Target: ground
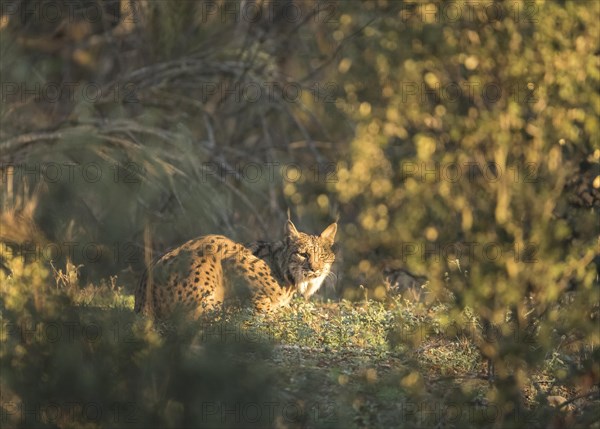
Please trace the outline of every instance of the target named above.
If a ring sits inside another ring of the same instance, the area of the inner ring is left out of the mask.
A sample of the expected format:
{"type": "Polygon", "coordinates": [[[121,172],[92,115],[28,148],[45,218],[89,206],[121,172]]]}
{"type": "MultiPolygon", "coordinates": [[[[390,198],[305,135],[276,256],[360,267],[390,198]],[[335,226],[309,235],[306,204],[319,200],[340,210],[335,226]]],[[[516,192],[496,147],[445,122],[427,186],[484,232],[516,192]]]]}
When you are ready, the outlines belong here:
{"type": "MultiPolygon", "coordinates": [[[[289,307],[269,316],[254,314],[250,309],[230,312],[210,319],[194,321],[178,318],[159,323],[133,312],[133,298],[116,280],[69,291],[67,286],[46,286],[33,269],[8,280],[16,285],[2,290],[3,315],[2,362],[2,418],[9,426],[104,427],[179,427],[192,426],[225,427],[347,427],[362,428],[395,427],[599,427],[598,391],[593,374],[577,373],[582,361],[593,357],[589,348],[561,346],[539,362],[513,374],[499,374],[490,382],[476,341],[467,332],[448,328],[450,306],[439,302],[426,305],[396,297],[380,302],[370,300],[357,302],[295,299],[289,307]],[[513,380],[519,380],[519,388],[514,391],[513,380]]],[[[535,353],[538,343],[525,344],[535,353]]]]}

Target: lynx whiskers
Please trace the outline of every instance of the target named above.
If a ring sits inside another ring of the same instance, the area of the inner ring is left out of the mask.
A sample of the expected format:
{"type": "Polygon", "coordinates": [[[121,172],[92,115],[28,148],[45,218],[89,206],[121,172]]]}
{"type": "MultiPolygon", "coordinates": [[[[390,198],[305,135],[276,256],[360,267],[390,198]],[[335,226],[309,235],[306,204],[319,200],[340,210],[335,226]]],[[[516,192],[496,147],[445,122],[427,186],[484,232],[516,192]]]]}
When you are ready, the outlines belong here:
{"type": "Polygon", "coordinates": [[[325,280],[335,275],[330,270],[335,258],[332,248],[337,230],[337,223],[330,224],[320,235],[311,235],[298,231],[293,223],[288,219],[283,240],[272,242],[258,241],[245,246],[220,235],[210,235],[191,240],[179,247],[164,254],[149,267],[140,282],[135,295],[135,311],[148,313],[156,317],[167,317],[177,306],[191,308],[197,316],[209,310],[219,309],[225,303],[249,296],[256,310],[262,312],[269,312],[288,304],[296,291],[307,299],[319,289],[325,280]]]}

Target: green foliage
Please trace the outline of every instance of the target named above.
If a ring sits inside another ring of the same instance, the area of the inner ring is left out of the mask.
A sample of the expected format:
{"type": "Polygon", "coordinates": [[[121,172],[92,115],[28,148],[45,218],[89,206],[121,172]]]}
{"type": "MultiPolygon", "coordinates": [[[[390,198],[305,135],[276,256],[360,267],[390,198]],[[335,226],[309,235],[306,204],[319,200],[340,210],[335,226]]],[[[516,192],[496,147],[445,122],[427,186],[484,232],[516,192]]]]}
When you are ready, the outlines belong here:
{"type": "MultiPolygon", "coordinates": [[[[326,132],[318,117],[323,109],[335,110],[332,102],[325,106],[318,102],[325,96],[311,87],[322,88],[320,73],[307,77],[331,48],[308,37],[323,28],[312,19],[295,30],[282,25],[276,11],[265,5],[265,19],[250,22],[235,14],[224,15],[223,5],[210,2],[136,2],[121,3],[121,18],[115,26],[89,26],[81,9],[62,24],[58,19],[30,35],[28,20],[45,21],[44,6],[35,7],[22,2],[4,18],[9,24],[1,28],[2,72],[7,91],[1,107],[1,140],[4,192],[0,202],[3,212],[12,212],[39,227],[42,237],[35,236],[35,244],[59,243],[61,251],[51,259],[62,266],[67,260],[64,242],[79,244],[70,262],[84,265],[81,276],[96,280],[127,269],[142,270],[144,249],[162,251],[196,235],[220,232],[245,240],[263,238],[271,231],[269,217],[284,222],[283,206],[315,205],[294,188],[293,183],[307,182],[324,193],[324,181],[315,169],[317,160],[333,167],[326,152],[332,150],[331,144],[316,146],[312,139],[323,140],[326,132]],[[81,251],[88,244],[100,246],[103,258],[95,260],[81,251]],[[290,52],[286,39],[297,32],[303,43],[290,52]],[[37,200],[36,209],[24,216],[26,202],[37,200]],[[146,227],[151,232],[147,240],[142,239],[146,227]],[[55,33],[64,35],[48,44],[55,33]],[[283,189],[287,176],[290,187],[283,189]]],[[[330,222],[329,204],[321,204],[319,216],[330,222]]],[[[34,239],[24,233],[9,240],[21,244],[34,239]]],[[[74,8],[73,4],[57,0],[57,7],[74,8]]]]}
{"type": "MultiPolygon", "coordinates": [[[[193,321],[178,316],[157,325],[131,312],[121,289],[101,285],[93,296],[88,290],[58,286],[41,264],[23,264],[23,260],[4,255],[12,276],[2,274],[0,358],[3,422],[15,427],[146,427],[153,424],[162,427],[202,426],[213,427],[287,426],[336,427],[388,426],[399,418],[410,426],[426,422],[459,421],[466,427],[486,427],[497,421],[534,422],[542,425],[562,414],[547,402],[572,387],[574,376],[590,380],[586,367],[595,359],[593,350],[561,347],[548,354],[525,388],[531,391],[519,413],[496,414],[500,388],[479,377],[484,363],[474,340],[483,333],[481,325],[468,309],[464,314],[464,325],[452,322],[449,304],[424,305],[395,297],[386,303],[371,301],[360,304],[348,302],[318,304],[296,300],[290,307],[268,317],[245,310],[218,315],[212,319],[193,321]],[[438,412],[426,413],[433,406],[438,412]]],[[[583,400],[576,422],[593,421],[593,412],[583,400]]],[[[537,335],[523,341],[532,350],[540,348],[537,335]]]]}
{"type": "Polygon", "coordinates": [[[349,160],[340,162],[339,182],[332,186],[350,220],[343,228],[346,262],[351,264],[350,277],[375,278],[382,254],[393,264],[405,265],[419,272],[429,272],[433,289],[449,288],[458,299],[451,318],[461,324],[461,311],[470,306],[484,323],[495,327],[497,342],[477,342],[483,354],[497,360],[499,377],[508,379],[539,366],[544,353],[531,353],[530,348],[513,340],[514,329],[523,332],[539,320],[539,345],[545,352],[559,346],[561,336],[551,334],[558,324],[593,345],[599,340],[593,320],[598,301],[597,266],[591,262],[597,253],[598,207],[578,207],[568,203],[574,191],[567,184],[591,162],[598,170],[598,87],[600,72],[593,54],[598,51],[599,6],[581,2],[521,4],[536,16],[505,14],[499,19],[486,20],[484,5],[456,2],[463,12],[450,26],[442,5],[408,5],[398,2],[381,2],[360,16],[350,6],[340,25],[344,34],[360,31],[362,37],[344,51],[338,69],[347,71],[344,77],[346,93],[339,106],[358,123],[349,160]],[[458,260],[465,273],[443,281],[450,260],[458,260]],[[559,297],[574,286],[581,301],[558,304],[559,297]],[[510,308],[512,324],[504,317],[510,308]],[[533,295],[534,303],[529,307],[526,300],[533,295]]]}
{"type": "Polygon", "coordinates": [[[298,299],[292,307],[282,313],[275,324],[270,319],[257,319],[254,323],[259,323],[255,326],[278,342],[286,344],[307,347],[324,347],[329,350],[337,350],[350,348],[369,349],[384,351],[388,348],[386,337],[389,327],[393,325],[393,314],[386,310],[382,303],[373,302],[368,305],[356,305],[344,300],[339,305],[332,303],[318,306],[310,302],[304,302],[298,299]]]}
{"type": "Polygon", "coordinates": [[[264,363],[269,353],[267,345],[257,341],[249,341],[242,335],[229,341],[206,334],[205,326],[185,320],[173,320],[171,328],[160,334],[149,321],[135,316],[131,310],[117,307],[76,306],[72,295],[63,289],[54,288],[47,278],[47,273],[40,264],[23,265],[21,260],[10,260],[11,278],[3,275],[0,303],[2,333],[0,351],[3,422],[12,427],[131,427],[177,427],[195,425],[214,427],[263,426],[273,424],[273,417],[264,411],[254,422],[241,413],[240,409],[251,406],[264,407],[271,403],[274,408],[283,406],[281,402],[276,402],[270,385],[274,376],[264,363]]]}
{"type": "Polygon", "coordinates": [[[0,21],[1,122],[0,273],[2,423],[20,427],[205,426],[240,426],[217,405],[277,402],[276,420],[245,421],[246,425],[391,427],[402,417],[406,427],[429,424],[407,406],[435,404],[448,412],[454,400],[468,408],[461,417],[437,414],[443,422],[462,427],[587,426],[598,423],[597,394],[599,375],[598,217],[600,188],[599,3],[578,1],[408,2],[382,0],[365,2],[261,2],[262,18],[251,22],[224,12],[222,1],[103,2],[103,19],[88,23],[84,12],[99,1],[55,1],[60,11],[77,6],[70,20],[45,20],[42,7],[24,14],[9,11],[52,2],[11,2],[0,21]],[[210,322],[175,320],[165,327],[133,315],[131,294],[142,270],[155,254],[200,234],[224,233],[238,240],[278,239],[288,206],[307,230],[319,230],[339,213],[338,294],[354,302],[295,303],[272,319],[241,312],[210,322]],[[385,268],[405,268],[428,276],[425,303],[388,295],[380,274],[385,268]],[[103,415],[93,420],[82,414],[88,404],[101,404],[103,415]],[[296,6],[304,19],[289,26],[285,6],[296,6]],[[44,410],[23,422],[22,406],[44,410]],[[494,364],[494,380],[482,380],[485,365],[494,364]],[[332,421],[329,407],[327,397],[341,401],[332,421]],[[280,420],[289,404],[299,407],[293,418],[280,420]],[[57,403],[62,418],[52,419],[57,403]],[[572,401],[556,406],[556,397],[572,401]]]}

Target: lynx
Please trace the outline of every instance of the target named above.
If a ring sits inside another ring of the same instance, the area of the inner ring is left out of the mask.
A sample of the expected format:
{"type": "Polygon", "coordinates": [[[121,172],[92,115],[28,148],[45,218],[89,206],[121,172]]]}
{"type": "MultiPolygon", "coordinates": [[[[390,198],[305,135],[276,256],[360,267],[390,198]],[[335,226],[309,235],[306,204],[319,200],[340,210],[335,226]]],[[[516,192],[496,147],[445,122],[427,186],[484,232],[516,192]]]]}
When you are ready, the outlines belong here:
{"type": "Polygon", "coordinates": [[[292,222],[287,220],[284,239],[276,242],[256,242],[246,246],[221,235],[210,235],[194,239],[162,255],[144,272],[135,294],[135,312],[142,312],[157,318],[168,317],[177,306],[190,309],[196,317],[209,311],[219,309],[225,304],[249,297],[256,311],[268,313],[288,304],[297,291],[307,299],[317,291],[328,276],[335,257],[332,249],[337,228],[337,223],[330,224],[320,235],[311,235],[298,231],[292,222]]]}

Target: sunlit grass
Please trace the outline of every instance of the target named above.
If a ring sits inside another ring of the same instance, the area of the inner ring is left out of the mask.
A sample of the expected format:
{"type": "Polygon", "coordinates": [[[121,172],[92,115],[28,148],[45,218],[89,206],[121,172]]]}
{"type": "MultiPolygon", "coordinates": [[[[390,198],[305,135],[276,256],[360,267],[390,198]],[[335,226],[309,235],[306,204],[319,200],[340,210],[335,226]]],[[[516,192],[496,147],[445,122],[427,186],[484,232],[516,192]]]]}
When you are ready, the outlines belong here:
{"type": "MultiPolygon", "coordinates": [[[[483,376],[484,362],[470,332],[448,328],[452,305],[436,303],[428,306],[392,296],[383,302],[315,301],[294,300],[289,307],[269,316],[254,313],[249,309],[231,310],[212,319],[194,321],[177,316],[163,324],[132,312],[132,297],[116,277],[78,289],[56,286],[57,280],[39,266],[8,259],[6,263],[14,270],[11,276],[2,275],[3,287],[0,296],[2,307],[2,386],[10,404],[47,403],[52,400],[62,406],[77,397],[105,406],[110,403],[137,403],[136,421],[124,422],[126,426],[138,426],[156,420],[171,426],[207,420],[219,426],[221,416],[194,411],[197,401],[213,405],[220,401],[243,406],[258,403],[274,403],[273,413],[292,428],[304,423],[312,427],[376,427],[392,425],[400,416],[408,426],[425,423],[419,407],[433,406],[442,409],[479,410],[480,415],[456,417],[464,427],[489,427],[483,412],[495,405],[496,387],[483,376]],[[60,326],[75,326],[75,337],[50,340],[60,326]],[[60,379],[60,374],[75,370],[80,380],[71,388],[60,379]],[[201,383],[240,386],[231,391],[221,387],[214,392],[201,383]],[[32,390],[27,384],[38,381],[44,389],[32,390]],[[15,328],[25,326],[25,332],[15,328]]],[[[522,392],[526,407],[521,417],[551,419],[558,411],[548,402],[568,399],[577,395],[565,375],[581,360],[581,354],[566,348],[549,353],[542,367],[529,369],[527,387],[522,392]]],[[[585,396],[573,402],[585,412],[578,418],[588,420],[593,396],[585,396]]],[[[87,421],[89,427],[107,427],[107,420],[87,421]]],[[[11,423],[22,423],[18,414],[8,416],[11,423]]],[[[436,418],[438,423],[451,418],[441,412],[436,418]]],[[[74,421],[63,421],[57,427],[67,427],[74,421]]],[[[274,425],[276,421],[260,420],[260,424],[274,425]]],[[[86,422],[85,417],[77,416],[76,423],[86,422]]]]}

